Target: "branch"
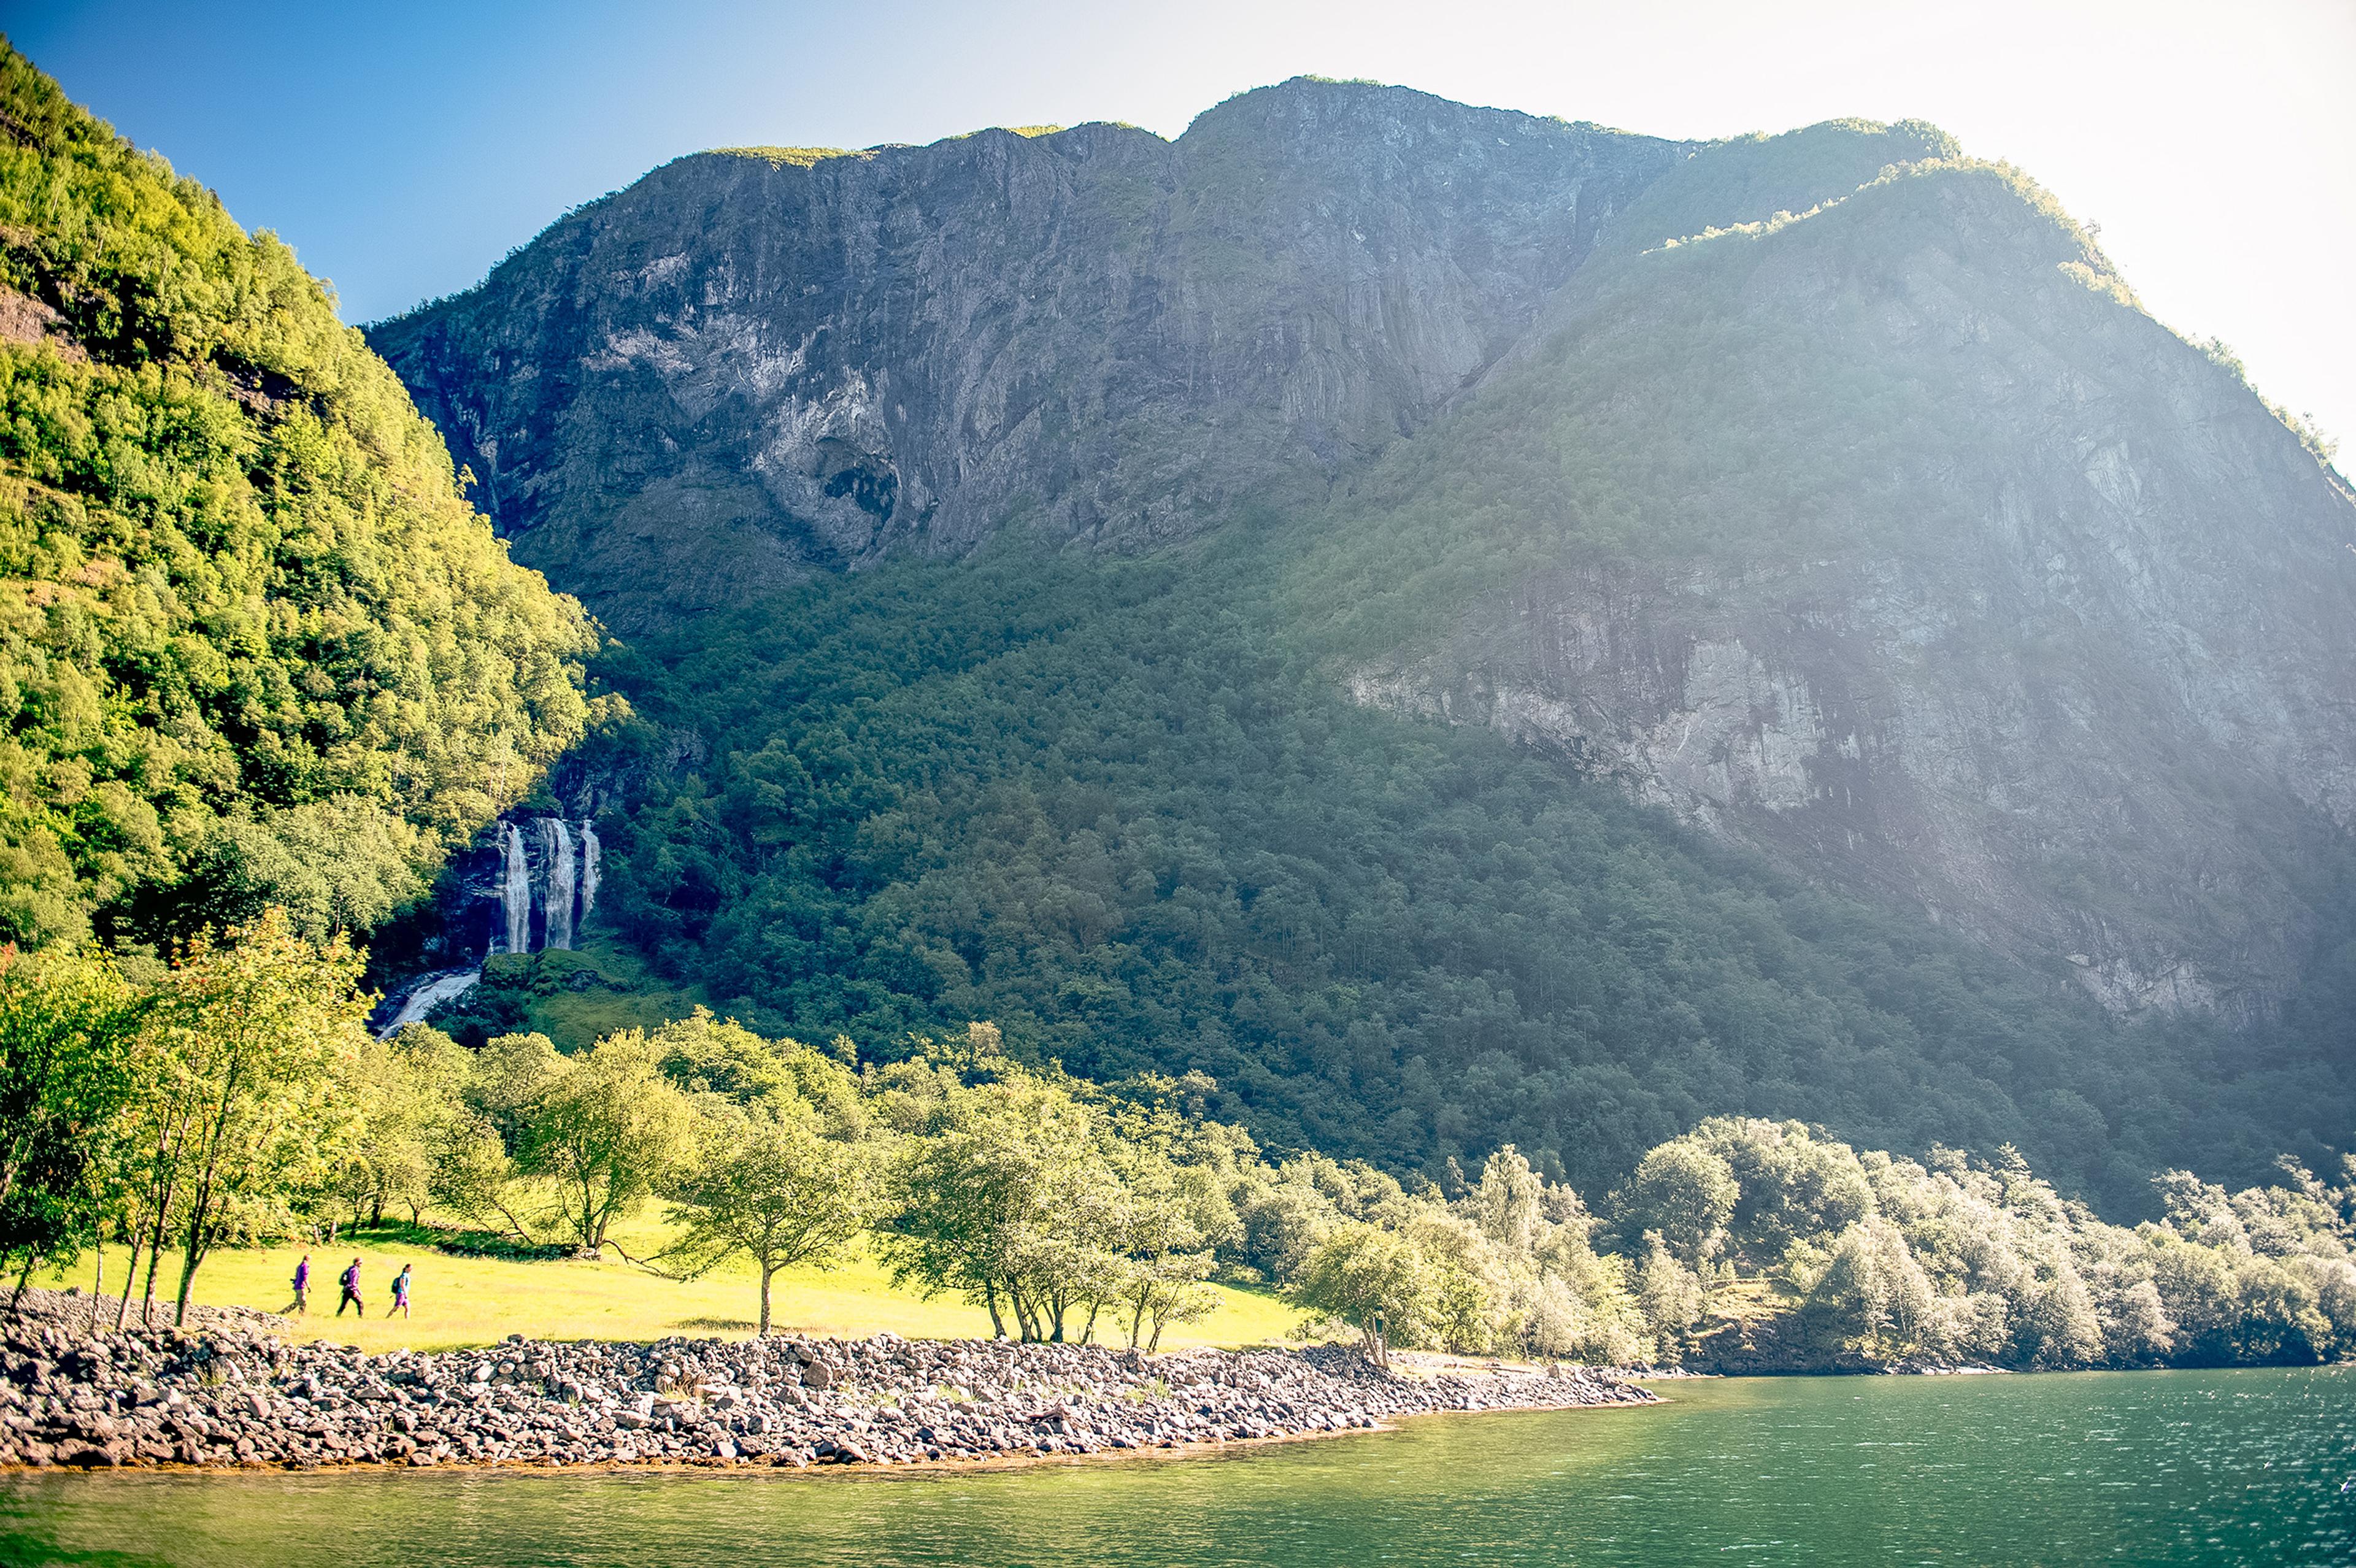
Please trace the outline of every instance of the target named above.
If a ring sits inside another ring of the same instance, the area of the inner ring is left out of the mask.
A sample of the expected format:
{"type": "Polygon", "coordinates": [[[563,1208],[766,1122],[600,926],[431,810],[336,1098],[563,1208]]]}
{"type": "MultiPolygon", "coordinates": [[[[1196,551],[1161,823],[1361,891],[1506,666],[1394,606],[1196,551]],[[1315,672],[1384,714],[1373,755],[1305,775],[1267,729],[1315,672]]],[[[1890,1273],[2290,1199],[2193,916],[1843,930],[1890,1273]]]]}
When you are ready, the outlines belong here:
{"type": "Polygon", "coordinates": [[[535,1247],[541,1245],[536,1240],[497,1197],[487,1196],[485,1200],[505,1219],[519,1240],[528,1246],[535,1247]]]}

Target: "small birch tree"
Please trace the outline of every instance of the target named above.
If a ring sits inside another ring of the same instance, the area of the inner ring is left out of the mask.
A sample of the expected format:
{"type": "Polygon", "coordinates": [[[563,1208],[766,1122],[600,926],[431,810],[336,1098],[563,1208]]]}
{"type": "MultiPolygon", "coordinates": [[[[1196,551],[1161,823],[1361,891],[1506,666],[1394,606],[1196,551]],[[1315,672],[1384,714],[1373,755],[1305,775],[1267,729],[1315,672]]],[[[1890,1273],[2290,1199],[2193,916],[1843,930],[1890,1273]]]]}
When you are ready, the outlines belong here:
{"type": "Polygon", "coordinates": [[[145,1046],[151,1054],[155,1088],[141,1115],[150,1243],[149,1296],[167,1232],[182,1255],[175,1318],[184,1323],[198,1271],[220,1241],[292,1224],[290,1200],[334,1168],[357,1124],[348,1083],[367,1042],[364,1022],[369,1001],[356,989],[363,961],[340,933],[317,946],[293,932],[283,911],[273,909],[249,926],[198,933],[168,973],[150,1014],[145,1046]]]}
{"type": "Polygon", "coordinates": [[[803,1264],[833,1267],[873,1213],[872,1161],[867,1145],[852,1139],[830,1136],[817,1110],[789,1093],[772,1093],[743,1106],[709,1097],[699,1132],[697,1154],[667,1186],[670,1221],[683,1229],[680,1240],[655,1262],[662,1271],[681,1279],[696,1278],[734,1255],[749,1256],[760,1275],[758,1334],[771,1330],[773,1278],[781,1269],[803,1264]]]}

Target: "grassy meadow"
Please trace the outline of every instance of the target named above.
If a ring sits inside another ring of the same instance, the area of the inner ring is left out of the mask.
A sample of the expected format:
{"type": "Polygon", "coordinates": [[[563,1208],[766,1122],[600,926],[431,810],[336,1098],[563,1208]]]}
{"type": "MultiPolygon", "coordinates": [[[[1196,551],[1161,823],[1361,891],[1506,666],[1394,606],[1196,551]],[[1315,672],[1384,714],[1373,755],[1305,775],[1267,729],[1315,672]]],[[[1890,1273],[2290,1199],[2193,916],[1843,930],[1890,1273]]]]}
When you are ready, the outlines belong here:
{"type": "MultiPolygon", "coordinates": [[[[682,1283],[658,1276],[609,1254],[605,1260],[518,1261],[456,1256],[403,1239],[405,1229],[388,1228],[314,1250],[311,1312],[296,1321],[296,1336],[353,1344],[374,1353],[399,1348],[434,1350],[491,1343],[515,1332],[537,1339],[650,1340],[671,1335],[750,1338],[758,1317],[758,1279],[749,1265],[726,1267],[694,1282],[682,1283]],[[368,1318],[335,1317],[337,1275],[355,1254],[361,1258],[368,1318]],[[412,1265],[412,1317],[385,1318],[391,1279],[404,1263],[412,1265]]],[[[832,1272],[801,1268],[781,1272],[773,1285],[773,1329],[851,1338],[886,1331],[910,1338],[980,1338],[991,1332],[986,1312],[947,1295],[929,1301],[894,1286],[883,1264],[863,1253],[832,1272]]],[[[200,1303],[281,1310],[290,1305],[290,1279],[303,1247],[276,1246],[219,1251],[200,1269],[195,1296],[200,1303]]],[[[1300,1316],[1272,1294],[1222,1288],[1220,1308],[1200,1323],[1174,1326],[1162,1339],[1163,1350],[1194,1345],[1229,1346],[1280,1339],[1300,1316]]],[[[616,1230],[620,1246],[637,1256],[661,1244],[659,1226],[643,1223],[616,1230]]],[[[51,1287],[91,1286],[93,1260],[86,1253],[76,1267],[34,1280],[51,1287]]],[[[160,1308],[166,1311],[177,1283],[177,1261],[168,1257],[156,1280],[160,1308]]],[[[119,1296],[125,1253],[118,1247],[108,1254],[108,1296],[119,1296]]],[[[1099,1340],[1122,1342],[1108,1319],[1099,1324],[1099,1340]]]]}

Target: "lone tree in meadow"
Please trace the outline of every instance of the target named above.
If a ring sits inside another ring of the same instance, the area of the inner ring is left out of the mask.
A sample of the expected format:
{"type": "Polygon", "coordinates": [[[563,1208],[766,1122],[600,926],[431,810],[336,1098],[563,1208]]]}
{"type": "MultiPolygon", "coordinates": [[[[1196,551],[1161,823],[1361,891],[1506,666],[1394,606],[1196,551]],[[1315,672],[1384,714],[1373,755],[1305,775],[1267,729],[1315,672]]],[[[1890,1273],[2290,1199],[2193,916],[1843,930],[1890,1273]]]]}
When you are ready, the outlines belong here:
{"type": "Polygon", "coordinates": [[[868,1145],[851,1138],[830,1136],[820,1114],[799,1096],[781,1089],[741,1106],[722,1101],[704,1109],[698,1130],[698,1152],[665,1187],[671,1223],[681,1228],[680,1239],[652,1262],[663,1272],[681,1279],[699,1277],[732,1256],[749,1256],[760,1275],[759,1334],[771,1330],[773,1277],[784,1268],[808,1264],[831,1267],[865,1227],[873,1211],[873,1164],[868,1145]]]}
{"type": "Polygon", "coordinates": [[[584,1256],[597,1256],[607,1243],[611,1223],[636,1211],[643,1200],[669,1180],[689,1151],[694,1118],[687,1097],[660,1072],[660,1047],[639,1029],[607,1036],[586,1053],[569,1058],[550,1056],[541,1063],[547,1077],[526,1089],[514,1165],[521,1175],[546,1182],[556,1214],[584,1256]]]}

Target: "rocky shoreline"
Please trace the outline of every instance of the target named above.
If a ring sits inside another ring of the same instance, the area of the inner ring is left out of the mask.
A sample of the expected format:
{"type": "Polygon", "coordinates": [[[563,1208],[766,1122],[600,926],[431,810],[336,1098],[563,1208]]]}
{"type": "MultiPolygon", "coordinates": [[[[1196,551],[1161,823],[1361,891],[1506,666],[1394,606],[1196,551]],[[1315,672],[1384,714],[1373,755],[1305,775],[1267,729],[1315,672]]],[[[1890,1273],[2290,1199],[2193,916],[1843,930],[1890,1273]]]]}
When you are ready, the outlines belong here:
{"type": "Polygon", "coordinates": [[[1099,1347],[874,1339],[667,1339],[652,1344],[510,1340],[468,1351],[369,1353],[326,1343],[295,1343],[232,1321],[180,1329],[75,1332],[70,1320],[43,1310],[8,1328],[0,1354],[0,1467],[315,1467],[319,1466],[504,1464],[555,1467],[673,1464],[776,1466],[954,1464],[1274,1440],[1375,1428],[1396,1417],[1419,1413],[1653,1403],[1655,1396],[1617,1376],[1587,1369],[1449,1371],[1427,1377],[1374,1369],[1351,1349],[1194,1350],[1151,1357],[1099,1347]]]}

